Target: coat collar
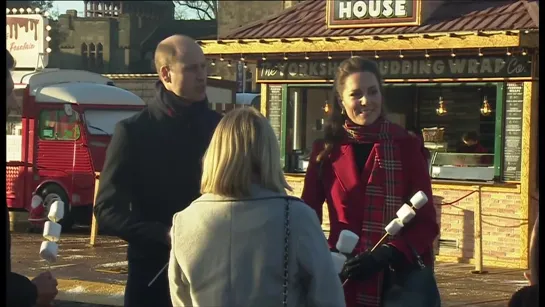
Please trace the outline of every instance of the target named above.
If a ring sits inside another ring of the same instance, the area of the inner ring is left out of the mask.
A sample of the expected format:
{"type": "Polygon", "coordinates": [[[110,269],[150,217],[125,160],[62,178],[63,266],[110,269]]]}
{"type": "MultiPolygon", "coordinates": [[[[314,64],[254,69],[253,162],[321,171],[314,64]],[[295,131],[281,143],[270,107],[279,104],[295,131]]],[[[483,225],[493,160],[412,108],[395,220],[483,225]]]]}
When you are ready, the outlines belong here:
{"type": "Polygon", "coordinates": [[[265,198],[286,196],[286,194],[277,193],[267,189],[265,189],[260,186],[256,184],[252,184],[250,188],[250,196],[242,199],[238,198],[223,196],[215,194],[208,193],[203,195],[193,202],[223,202],[238,201],[258,199],[265,198]]]}

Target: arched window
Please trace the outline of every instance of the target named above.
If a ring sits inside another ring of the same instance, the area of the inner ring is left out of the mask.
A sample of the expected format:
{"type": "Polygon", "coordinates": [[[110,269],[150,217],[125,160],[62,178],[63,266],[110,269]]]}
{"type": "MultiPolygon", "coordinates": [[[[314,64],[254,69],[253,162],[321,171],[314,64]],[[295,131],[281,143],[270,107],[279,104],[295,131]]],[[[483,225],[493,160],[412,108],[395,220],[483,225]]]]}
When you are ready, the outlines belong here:
{"type": "Polygon", "coordinates": [[[94,43],[91,43],[89,46],[89,70],[93,70],[92,71],[96,69],[96,49],[94,43]]]}
{"type": "Polygon", "coordinates": [[[86,43],[82,43],[81,48],[81,53],[82,69],[87,69],[88,67],[88,48],[86,43]]]}
{"type": "Polygon", "coordinates": [[[102,71],[104,67],[103,50],[103,45],[100,43],[98,43],[97,46],[97,61],[96,59],[97,65],[97,69],[102,72],[102,71]]]}

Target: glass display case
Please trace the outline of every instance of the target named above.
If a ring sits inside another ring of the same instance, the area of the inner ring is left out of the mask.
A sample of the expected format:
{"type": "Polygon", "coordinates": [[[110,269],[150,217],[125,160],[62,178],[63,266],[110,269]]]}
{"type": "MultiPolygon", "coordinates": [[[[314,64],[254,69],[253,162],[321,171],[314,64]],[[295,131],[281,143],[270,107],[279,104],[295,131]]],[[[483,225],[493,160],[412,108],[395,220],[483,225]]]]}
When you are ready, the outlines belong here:
{"type": "Polygon", "coordinates": [[[431,164],[431,172],[430,174],[433,179],[470,180],[477,181],[492,181],[494,178],[494,154],[475,154],[459,153],[435,152],[432,157],[431,164]]]}

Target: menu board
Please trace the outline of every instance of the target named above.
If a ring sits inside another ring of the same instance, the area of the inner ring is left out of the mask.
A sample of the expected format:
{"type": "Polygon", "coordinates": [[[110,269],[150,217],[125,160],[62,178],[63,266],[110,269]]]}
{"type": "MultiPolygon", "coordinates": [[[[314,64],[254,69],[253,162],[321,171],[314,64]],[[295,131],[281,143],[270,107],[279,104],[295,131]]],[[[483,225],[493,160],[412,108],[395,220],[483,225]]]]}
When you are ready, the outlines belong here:
{"type": "Polygon", "coordinates": [[[505,113],[505,132],[503,167],[502,179],[505,181],[520,181],[521,175],[521,157],[522,135],[522,117],[524,90],[524,84],[520,82],[518,83],[507,83],[506,86],[505,113]]]}
{"type": "Polygon", "coordinates": [[[267,113],[270,123],[275,133],[280,147],[281,141],[281,132],[282,120],[281,116],[282,112],[282,85],[268,85],[267,96],[267,104],[268,108],[267,113]]]}

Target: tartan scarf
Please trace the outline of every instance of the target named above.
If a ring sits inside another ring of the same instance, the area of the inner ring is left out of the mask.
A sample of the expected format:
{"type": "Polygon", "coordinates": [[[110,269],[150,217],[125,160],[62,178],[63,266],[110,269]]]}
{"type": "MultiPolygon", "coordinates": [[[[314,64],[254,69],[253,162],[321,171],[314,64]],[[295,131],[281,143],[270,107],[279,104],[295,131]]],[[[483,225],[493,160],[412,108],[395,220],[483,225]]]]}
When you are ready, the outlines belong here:
{"type": "MultiPolygon", "coordinates": [[[[361,207],[364,211],[362,222],[358,251],[362,252],[373,247],[385,233],[384,227],[395,217],[396,211],[400,208],[404,199],[404,192],[401,153],[400,147],[397,141],[408,138],[409,134],[402,128],[380,117],[376,122],[368,126],[357,125],[347,120],[343,126],[346,132],[347,141],[351,143],[374,143],[370,156],[373,166],[365,165],[364,173],[369,175],[368,179],[364,178],[362,183],[365,187],[365,196],[361,207]]],[[[381,299],[384,275],[382,272],[364,282],[350,281],[345,285],[347,307],[358,306],[381,306],[381,299]]]]}

